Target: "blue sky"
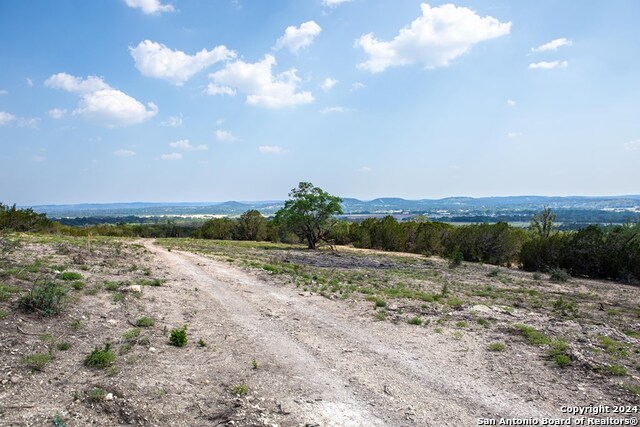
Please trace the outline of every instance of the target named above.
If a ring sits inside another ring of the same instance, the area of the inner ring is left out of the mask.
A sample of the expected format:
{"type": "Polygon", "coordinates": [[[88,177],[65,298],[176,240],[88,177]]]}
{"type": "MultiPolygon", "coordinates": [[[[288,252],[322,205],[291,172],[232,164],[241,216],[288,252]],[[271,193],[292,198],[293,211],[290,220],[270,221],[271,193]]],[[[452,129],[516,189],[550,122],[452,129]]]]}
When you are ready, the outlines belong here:
{"type": "Polygon", "coordinates": [[[283,199],[299,181],[309,181],[336,195],[366,199],[378,197],[435,198],[451,196],[636,194],[640,192],[640,34],[638,1],[479,1],[437,2],[373,0],[167,0],[41,1],[5,0],[0,3],[0,202],[21,204],[139,201],[207,201],[283,199]]]}

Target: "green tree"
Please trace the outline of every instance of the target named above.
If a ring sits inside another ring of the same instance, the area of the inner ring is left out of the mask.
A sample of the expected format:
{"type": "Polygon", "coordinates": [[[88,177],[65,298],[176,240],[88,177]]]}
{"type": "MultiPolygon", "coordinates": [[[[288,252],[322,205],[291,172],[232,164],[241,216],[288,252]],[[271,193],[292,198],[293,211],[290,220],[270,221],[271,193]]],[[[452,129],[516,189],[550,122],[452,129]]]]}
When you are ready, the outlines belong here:
{"type": "Polygon", "coordinates": [[[284,207],[276,213],[276,221],[291,229],[300,239],[306,241],[309,249],[315,249],[319,241],[325,241],[335,222],[334,215],[342,213],[341,204],[342,200],[307,182],[300,182],[297,188],[292,189],[289,195],[290,199],[286,201],[284,207]]]}
{"type": "Polygon", "coordinates": [[[256,241],[263,240],[266,236],[266,222],[262,214],[256,210],[250,210],[243,213],[238,220],[238,236],[240,240],[245,240],[256,241]]]}
{"type": "Polygon", "coordinates": [[[556,219],[556,215],[549,207],[544,207],[540,214],[535,213],[532,218],[530,228],[537,236],[542,238],[546,238],[550,237],[554,230],[554,223],[556,219]]]}

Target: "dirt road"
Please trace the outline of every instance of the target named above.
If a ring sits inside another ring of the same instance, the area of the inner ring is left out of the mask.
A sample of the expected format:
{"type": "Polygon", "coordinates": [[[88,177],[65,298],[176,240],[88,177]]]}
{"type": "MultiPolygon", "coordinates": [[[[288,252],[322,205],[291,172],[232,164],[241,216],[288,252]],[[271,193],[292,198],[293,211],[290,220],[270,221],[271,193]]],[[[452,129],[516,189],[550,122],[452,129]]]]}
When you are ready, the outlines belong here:
{"type": "Polygon", "coordinates": [[[198,289],[195,306],[190,308],[195,314],[188,327],[195,333],[205,333],[206,329],[222,331],[233,345],[239,360],[255,360],[260,374],[247,382],[263,406],[276,401],[276,408],[264,408],[273,416],[274,424],[296,426],[474,426],[479,418],[560,418],[559,407],[552,406],[543,398],[532,401],[529,394],[519,394],[516,387],[502,389],[492,373],[494,368],[476,356],[487,345],[470,340],[452,340],[411,325],[377,322],[359,315],[344,303],[338,303],[319,296],[310,296],[291,287],[276,286],[225,263],[190,253],[164,250],[147,240],[143,243],[175,281],[185,282],[198,289]]]}

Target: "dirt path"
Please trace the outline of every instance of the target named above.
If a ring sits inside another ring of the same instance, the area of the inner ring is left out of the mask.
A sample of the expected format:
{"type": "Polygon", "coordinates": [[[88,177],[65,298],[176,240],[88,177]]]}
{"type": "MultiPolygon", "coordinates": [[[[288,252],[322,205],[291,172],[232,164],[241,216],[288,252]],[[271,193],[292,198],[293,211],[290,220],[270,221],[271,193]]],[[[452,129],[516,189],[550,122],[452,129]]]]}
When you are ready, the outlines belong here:
{"type": "Polygon", "coordinates": [[[190,253],[164,250],[145,240],[144,245],[156,255],[156,259],[175,279],[189,282],[198,288],[197,312],[205,314],[193,317],[195,328],[218,328],[234,339],[237,351],[258,361],[261,375],[254,387],[258,396],[279,402],[278,425],[365,426],[477,426],[477,418],[560,418],[559,408],[541,399],[534,402],[513,390],[501,389],[481,359],[474,356],[482,344],[469,340],[453,342],[410,325],[371,321],[346,310],[344,305],[319,296],[305,296],[293,288],[275,286],[232,266],[190,253]]]}

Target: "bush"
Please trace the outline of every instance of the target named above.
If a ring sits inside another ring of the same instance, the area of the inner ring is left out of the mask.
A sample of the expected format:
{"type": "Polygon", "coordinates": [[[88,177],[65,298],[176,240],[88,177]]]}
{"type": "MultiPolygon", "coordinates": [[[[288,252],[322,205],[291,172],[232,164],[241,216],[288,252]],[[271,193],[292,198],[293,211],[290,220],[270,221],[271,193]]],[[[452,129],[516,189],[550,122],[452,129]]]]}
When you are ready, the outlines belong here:
{"type": "Polygon", "coordinates": [[[187,327],[185,324],[183,327],[178,329],[174,329],[171,331],[169,340],[171,344],[177,347],[182,347],[186,345],[188,340],[186,331],[187,327]]]}
{"type": "Polygon", "coordinates": [[[60,286],[54,282],[44,282],[46,283],[35,284],[29,292],[21,298],[19,304],[21,308],[27,311],[36,311],[47,317],[59,314],[62,310],[62,304],[67,291],[64,287],[60,286]]]}
{"type": "Polygon", "coordinates": [[[501,352],[505,350],[506,346],[504,343],[500,342],[496,342],[489,344],[488,349],[489,351],[496,352],[501,352]]]}
{"type": "Polygon", "coordinates": [[[110,343],[105,343],[104,348],[96,347],[85,359],[84,364],[89,367],[104,368],[109,366],[115,362],[116,356],[110,349],[111,346],[110,343]]]}
{"type": "Polygon", "coordinates": [[[562,269],[557,268],[550,271],[550,276],[549,280],[556,283],[562,283],[567,282],[570,278],[571,277],[567,271],[563,269],[562,269]]]}
{"type": "Polygon", "coordinates": [[[63,272],[58,275],[58,278],[65,281],[77,280],[82,279],[82,275],[80,273],[67,271],[63,272]]]}
{"type": "Polygon", "coordinates": [[[136,320],[136,326],[139,327],[150,327],[155,325],[155,319],[150,317],[145,316],[136,320]]]}
{"type": "Polygon", "coordinates": [[[22,363],[26,366],[33,370],[38,371],[42,371],[46,365],[48,363],[53,360],[52,354],[48,353],[34,353],[34,354],[27,356],[22,359],[22,363]]]}

